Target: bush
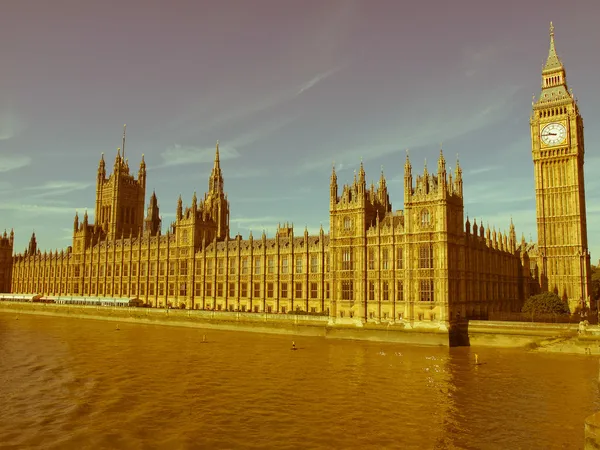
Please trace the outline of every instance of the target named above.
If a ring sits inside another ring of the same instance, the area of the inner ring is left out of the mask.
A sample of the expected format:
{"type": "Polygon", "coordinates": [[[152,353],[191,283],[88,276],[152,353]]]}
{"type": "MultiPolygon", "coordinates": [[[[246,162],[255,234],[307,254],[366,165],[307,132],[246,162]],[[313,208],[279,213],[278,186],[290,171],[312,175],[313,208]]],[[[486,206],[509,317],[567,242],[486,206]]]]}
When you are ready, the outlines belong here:
{"type": "Polygon", "coordinates": [[[557,294],[550,292],[545,292],[531,297],[525,301],[522,311],[523,313],[540,314],[570,314],[568,304],[561,299],[557,294]]]}

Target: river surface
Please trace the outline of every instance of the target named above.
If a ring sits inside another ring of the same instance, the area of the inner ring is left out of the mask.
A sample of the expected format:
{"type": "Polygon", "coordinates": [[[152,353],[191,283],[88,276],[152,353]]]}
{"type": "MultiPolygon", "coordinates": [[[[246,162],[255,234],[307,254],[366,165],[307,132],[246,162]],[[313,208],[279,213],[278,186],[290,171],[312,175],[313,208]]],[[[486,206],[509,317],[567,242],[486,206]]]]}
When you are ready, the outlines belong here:
{"type": "Polygon", "coordinates": [[[210,330],[127,323],[105,321],[0,313],[0,449],[191,449],[195,448],[260,449],[354,449],[377,448],[422,449],[583,449],[584,418],[600,409],[598,357],[529,353],[519,350],[427,347],[210,330]],[[483,365],[473,365],[475,351],[483,365]],[[293,338],[299,350],[290,351],[293,338]]]}

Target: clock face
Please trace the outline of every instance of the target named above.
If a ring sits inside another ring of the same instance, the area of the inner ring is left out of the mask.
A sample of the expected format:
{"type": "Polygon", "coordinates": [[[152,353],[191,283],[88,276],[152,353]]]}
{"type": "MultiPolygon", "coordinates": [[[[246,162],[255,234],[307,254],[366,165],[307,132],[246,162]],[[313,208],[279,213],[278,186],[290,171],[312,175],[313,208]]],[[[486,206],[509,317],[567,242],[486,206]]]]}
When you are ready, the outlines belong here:
{"type": "Polygon", "coordinates": [[[541,139],[545,144],[550,146],[559,144],[563,142],[566,138],[566,130],[565,126],[559,123],[550,123],[544,127],[541,131],[541,139]]]}

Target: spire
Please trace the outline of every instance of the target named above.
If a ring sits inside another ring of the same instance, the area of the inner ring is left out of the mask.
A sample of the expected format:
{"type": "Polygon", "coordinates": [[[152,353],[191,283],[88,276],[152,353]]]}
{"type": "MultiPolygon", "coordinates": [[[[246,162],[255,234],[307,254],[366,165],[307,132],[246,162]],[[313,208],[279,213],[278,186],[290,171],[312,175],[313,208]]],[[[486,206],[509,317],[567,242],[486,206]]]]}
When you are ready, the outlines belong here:
{"type": "Polygon", "coordinates": [[[359,183],[361,186],[365,186],[366,185],[365,174],[362,158],[361,159],[361,160],[359,172],[359,183]]]}
{"type": "Polygon", "coordinates": [[[177,209],[176,216],[177,220],[181,220],[183,216],[182,199],[181,195],[180,193],[177,204],[177,209]]]}
{"type": "Polygon", "coordinates": [[[123,128],[122,145],[122,153],[124,160],[125,158],[125,149],[126,131],[126,124],[124,124],[123,128]]]}
{"type": "Polygon", "coordinates": [[[335,162],[333,162],[332,165],[331,183],[332,187],[335,184],[337,187],[337,177],[335,169],[335,162]]]}
{"type": "Polygon", "coordinates": [[[209,193],[217,190],[223,191],[223,180],[220,165],[219,144],[218,140],[216,144],[216,149],[213,168],[211,174],[209,182],[209,193]]]}
{"type": "Polygon", "coordinates": [[[543,69],[543,73],[554,71],[563,67],[561,62],[556,52],[554,38],[554,27],[551,21],[550,23],[550,44],[547,61],[543,69]]]}

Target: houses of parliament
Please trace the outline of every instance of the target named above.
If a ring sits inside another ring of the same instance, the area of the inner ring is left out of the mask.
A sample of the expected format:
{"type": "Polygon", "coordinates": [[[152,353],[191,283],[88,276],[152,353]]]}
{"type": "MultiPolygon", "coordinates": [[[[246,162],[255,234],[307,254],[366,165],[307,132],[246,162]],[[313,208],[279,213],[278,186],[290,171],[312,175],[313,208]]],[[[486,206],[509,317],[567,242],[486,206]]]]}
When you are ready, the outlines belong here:
{"type": "Polygon", "coordinates": [[[281,223],[274,237],[230,237],[230,212],[217,145],[207,193],[198,199],[195,192],[188,207],[179,196],[175,220],[163,234],[157,197],[153,192],[146,211],[146,166],[143,154],[136,176],[119,149],[109,175],[103,155],[97,169],[94,218],[74,216],[72,246],[58,252],[40,252],[34,233],[25,252],[13,254],[14,232],[0,237],[0,292],[53,296],[136,298],[150,306],[245,312],[319,314],[329,316],[330,323],[404,322],[408,326],[429,323],[446,324],[458,317],[485,317],[489,312],[519,311],[526,297],[541,291],[555,291],[573,308],[588,302],[590,275],[584,184],[584,146],[583,123],[576,100],[568,89],[565,69],[555,50],[554,31],[551,24],[549,54],[542,72],[541,94],[533,104],[530,121],[536,195],[537,245],[518,238],[512,221],[504,233],[464,216],[463,179],[459,162],[451,173],[441,150],[435,169],[415,173],[407,153],[404,169],[404,210],[393,211],[385,178],[382,173],[377,185],[369,184],[361,162],[352,184],[339,186],[334,167],[330,177],[329,230],[313,235],[281,223]]]}

